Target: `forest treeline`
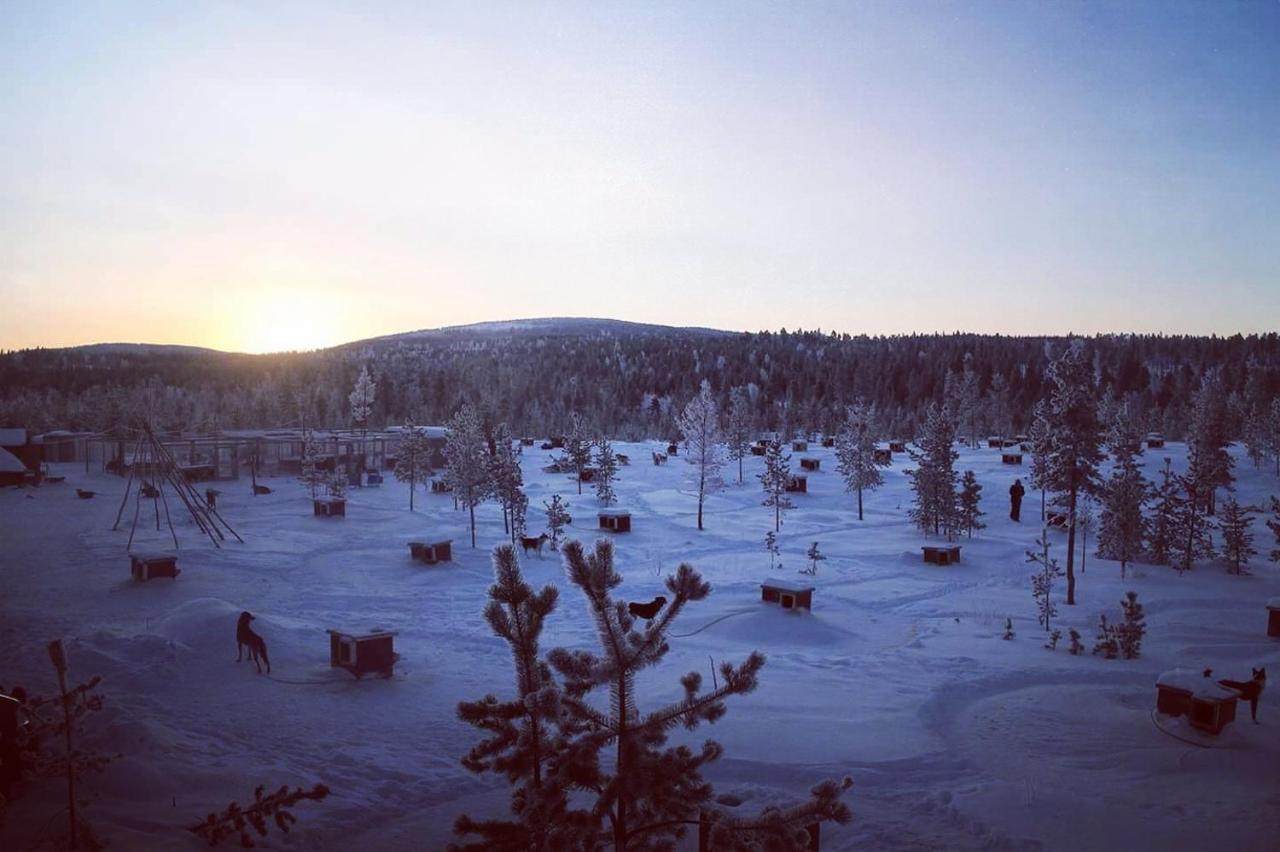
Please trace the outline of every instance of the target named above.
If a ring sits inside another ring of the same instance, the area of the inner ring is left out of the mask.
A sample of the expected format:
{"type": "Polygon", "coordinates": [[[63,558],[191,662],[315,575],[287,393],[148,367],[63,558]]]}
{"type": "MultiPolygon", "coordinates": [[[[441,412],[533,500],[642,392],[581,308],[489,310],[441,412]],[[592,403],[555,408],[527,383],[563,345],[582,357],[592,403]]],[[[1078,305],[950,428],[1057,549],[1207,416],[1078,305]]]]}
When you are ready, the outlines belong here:
{"type": "MultiPolygon", "coordinates": [[[[606,321],[558,327],[546,320],[540,325],[495,331],[419,333],[304,353],[249,355],[168,347],[97,347],[21,350],[0,354],[0,423],[34,429],[111,430],[145,414],[161,429],[178,430],[350,425],[349,393],[362,368],[368,368],[379,389],[368,426],[444,423],[466,401],[489,423],[506,422],[514,433],[563,434],[576,411],[600,433],[621,439],[675,436],[675,415],[706,379],[723,408],[733,387],[745,388],[758,429],[790,432],[834,430],[848,404],[859,398],[875,405],[884,435],[912,436],[928,404],[963,396],[974,413],[967,430],[996,434],[1028,431],[1033,404],[1044,396],[1046,366],[1067,346],[1067,338],[1017,337],[966,334],[866,337],[816,331],[731,333],[694,329],[661,329],[606,321]]],[[[1187,429],[1190,402],[1205,375],[1216,370],[1229,399],[1241,414],[1280,395],[1280,338],[1274,334],[1224,337],[1105,335],[1083,339],[1100,393],[1125,401],[1140,425],[1178,440],[1187,429]]]]}

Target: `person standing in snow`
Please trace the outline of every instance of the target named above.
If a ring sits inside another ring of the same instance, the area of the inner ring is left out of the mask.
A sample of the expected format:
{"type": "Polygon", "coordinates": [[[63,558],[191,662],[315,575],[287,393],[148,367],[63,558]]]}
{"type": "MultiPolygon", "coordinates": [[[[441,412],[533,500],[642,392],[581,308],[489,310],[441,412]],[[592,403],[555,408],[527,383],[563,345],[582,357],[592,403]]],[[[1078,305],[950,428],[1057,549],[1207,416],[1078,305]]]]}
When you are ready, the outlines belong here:
{"type": "Polygon", "coordinates": [[[1025,489],[1020,480],[1015,478],[1015,482],[1009,489],[1011,504],[1010,519],[1016,522],[1020,522],[1020,511],[1022,499],[1025,493],[1025,489]]]}

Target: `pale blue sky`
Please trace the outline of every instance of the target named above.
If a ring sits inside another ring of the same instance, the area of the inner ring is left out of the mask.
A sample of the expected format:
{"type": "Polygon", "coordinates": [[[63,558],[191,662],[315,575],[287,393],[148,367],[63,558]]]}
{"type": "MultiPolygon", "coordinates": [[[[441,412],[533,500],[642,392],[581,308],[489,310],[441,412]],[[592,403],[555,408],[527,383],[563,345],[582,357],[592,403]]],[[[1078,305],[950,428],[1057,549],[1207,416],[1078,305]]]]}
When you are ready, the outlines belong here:
{"type": "Polygon", "coordinates": [[[818,327],[858,333],[958,330],[1016,333],[1155,331],[1229,334],[1280,328],[1280,3],[564,3],[0,3],[0,349],[124,339],[251,350],[320,345],[415,328],[521,316],[584,315],[740,329],[818,327]]]}

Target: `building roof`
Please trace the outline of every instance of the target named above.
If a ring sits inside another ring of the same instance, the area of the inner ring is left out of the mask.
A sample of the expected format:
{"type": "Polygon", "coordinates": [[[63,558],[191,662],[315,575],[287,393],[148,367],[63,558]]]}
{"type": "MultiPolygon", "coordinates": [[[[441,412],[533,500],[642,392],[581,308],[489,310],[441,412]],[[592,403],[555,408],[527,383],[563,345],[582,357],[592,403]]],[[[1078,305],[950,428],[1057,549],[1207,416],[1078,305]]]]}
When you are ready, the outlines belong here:
{"type": "Polygon", "coordinates": [[[627,510],[616,508],[603,508],[598,510],[598,515],[601,517],[630,517],[631,513],[627,510]]]}
{"type": "Polygon", "coordinates": [[[27,430],[24,428],[0,428],[0,446],[23,446],[27,444],[27,430]]]}
{"type": "Polygon", "coordinates": [[[770,580],[760,584],[762,588],[770,588],[793,593],[812,592],[815,587],[792,582],[785,580],[770,580]]]}
{"type": "Polygon", "coordinates": [[[9,473],[17,473],[26,471],[26,467],[15,455],[0,447],[0,472],[9,473]]]}
{"type": "Polygon", "coordinates": [[[1216,681],[1209,677],[1205,677],[1202,672],[1197,672],[1187,669],[1178,668],[1162,673],[1157,680],[1157,685],[1177,689],[1191,693],[1194,697],[1224,700],[1236,697],[1236,693],[1220,686],[1216,681]]]}

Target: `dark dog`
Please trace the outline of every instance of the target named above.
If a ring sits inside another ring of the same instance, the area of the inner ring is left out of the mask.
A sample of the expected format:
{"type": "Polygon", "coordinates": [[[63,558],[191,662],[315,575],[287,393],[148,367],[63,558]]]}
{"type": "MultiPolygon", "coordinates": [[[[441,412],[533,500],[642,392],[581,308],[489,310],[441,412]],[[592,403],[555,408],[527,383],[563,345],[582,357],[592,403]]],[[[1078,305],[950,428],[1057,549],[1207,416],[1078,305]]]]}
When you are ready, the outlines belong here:
{"type": "Polygon", "coordinates": [[[1238,692],[1242,700],[1247,700],[1250,704],[1252,721],[1256,724],[1258,704],[1266,683],[1266,667],[1252,669],[1252,676],[1251,680],[1244,682],[1225,679],[1218,681],[1221,686],[1238,692]]]}
{"type": "Polygon", "coordinates": [[[238,620],[236,632],[237,648],[237,662],[241,661],[244,648],[248,649],[249,658],[257,665],[258,674],[262,671],[262,663],[266,664],[268,674],[271,669],[265,641],[262,636],[253,631],[248,624],[254,617],[247,611],[241,613],[238,620]]]}
{"type": "Polygon", "coordinates": [[[550,539],[546,532],[536,537],[521,537],[521,545],[525,554],[531,551],[535,551],[541,557],[543,544],[550,539]]]}
{"type": "Polygon", "coordinates": [[[252,485],[253,496],[272,494],[272,490],[270,487],[262,485],[252,485]]]}
{"type": "Polygon", "coordinates": [[[663,596],[659,596],[649,603],[628,603],[628,610],[631,615],[638,618],[642,618],[646,620],[652,620],[666,603],[667,599],[663,596]]]}

